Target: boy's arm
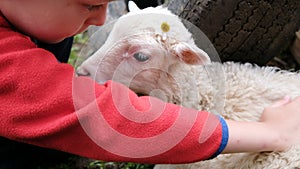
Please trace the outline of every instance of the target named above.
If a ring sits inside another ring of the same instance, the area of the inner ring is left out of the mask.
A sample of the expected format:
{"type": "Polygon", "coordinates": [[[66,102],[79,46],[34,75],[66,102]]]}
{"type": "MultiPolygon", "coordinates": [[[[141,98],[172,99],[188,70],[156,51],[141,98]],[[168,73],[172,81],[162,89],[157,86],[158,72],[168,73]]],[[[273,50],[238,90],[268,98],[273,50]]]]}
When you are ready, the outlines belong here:
{"type": "Polygon", "coordinates": [[[222,153],[227,153],[250,152],[257,152],[268,151],[279,150],[278,145],[277,145],[280,140],[277,132],[275,132],[267,127],[264,123],[258,122],[239,122],[235,121],[227,120],[229,135],[228,143],[226,147],[222,153]]]}

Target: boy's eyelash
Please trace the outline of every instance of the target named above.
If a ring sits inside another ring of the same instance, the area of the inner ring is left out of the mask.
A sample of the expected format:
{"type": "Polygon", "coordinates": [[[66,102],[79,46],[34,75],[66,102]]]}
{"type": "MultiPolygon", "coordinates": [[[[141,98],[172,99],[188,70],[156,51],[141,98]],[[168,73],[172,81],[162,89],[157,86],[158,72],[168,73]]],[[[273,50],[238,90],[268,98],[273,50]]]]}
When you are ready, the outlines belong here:
{"type": "Polygon", "coordinates": [[[103,6],[104,5],[86,5],[86,8],[90,11],[98,10],[99,8],[103,6]]]}

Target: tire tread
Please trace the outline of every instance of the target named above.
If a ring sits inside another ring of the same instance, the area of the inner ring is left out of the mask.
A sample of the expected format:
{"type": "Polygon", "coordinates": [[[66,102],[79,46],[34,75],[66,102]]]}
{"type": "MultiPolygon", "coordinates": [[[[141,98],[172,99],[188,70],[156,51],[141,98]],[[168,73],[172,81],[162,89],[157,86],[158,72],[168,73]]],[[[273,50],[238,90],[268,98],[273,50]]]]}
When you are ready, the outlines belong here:
{"type": "Polygon", "coordinates": [[[300,27],[300,0],[174,0],[168,3],[168,8],[176,14],[194,24],[203,31],[213,44],[219,54],[222,61],[229,61],[248,62],[255,63],[259,65],[264,65],[275,56],[277,55],[286,48],[293,38],[295,33],[300,27]]]}

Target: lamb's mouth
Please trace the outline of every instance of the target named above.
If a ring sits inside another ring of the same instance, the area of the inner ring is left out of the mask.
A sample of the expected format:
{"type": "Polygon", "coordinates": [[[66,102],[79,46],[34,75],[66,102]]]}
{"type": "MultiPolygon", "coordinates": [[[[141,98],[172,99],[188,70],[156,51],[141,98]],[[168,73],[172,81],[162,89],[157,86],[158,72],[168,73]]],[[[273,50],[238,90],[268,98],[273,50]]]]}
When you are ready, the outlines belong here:
{"type": "Polygon", "coordinates": [[[140,92],[136,93],[138,96],[148,96],[148,95],[144,93],[138,93],[140,92]]]}
{"type": "MultiPolygon", "coordinates": [[[[156,94],[154,93],[147,94],[142,92],[136,92],[136,93],[139,97],[144,96],[150,96],[155,97],[165,102],[170,102],[169,97],[166,96],[165,93],[161,92],[163,93],[159,93],[163,95],[157,95],[157,92],[156,94]]],[[[175,104],[178,102],[174,101],[173,104],[175,104]]]]}

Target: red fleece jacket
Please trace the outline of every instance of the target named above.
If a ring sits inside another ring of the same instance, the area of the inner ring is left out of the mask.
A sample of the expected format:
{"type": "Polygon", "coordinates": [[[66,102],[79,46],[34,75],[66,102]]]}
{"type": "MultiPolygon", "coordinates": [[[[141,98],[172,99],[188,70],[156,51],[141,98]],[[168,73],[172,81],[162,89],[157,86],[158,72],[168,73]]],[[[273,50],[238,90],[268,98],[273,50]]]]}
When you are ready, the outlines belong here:
{"type": "Polygon", "coordinates": [[[200,112],[175,105],[165,103],[157,99],[149,97],[138,97],[126,87],[120,84],[110,81],[103,85],[96,84],[93,80],[86,77],[75,77],[72,65],[59,63],[50,52],[36,47],[29,37],[13,30],[4,18],[0,16],[0,119],[0,136],[13,140],[48,148],[55,149],[95,159],[110,161],[127,161],[149,163],[187,163],[207,159],[219,154],[226,147],[228,137],[227,126],[223,119],[207,112],[200,112]]]}

